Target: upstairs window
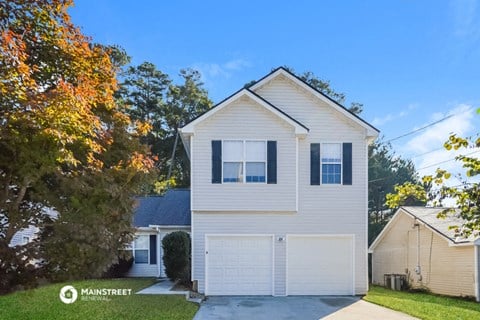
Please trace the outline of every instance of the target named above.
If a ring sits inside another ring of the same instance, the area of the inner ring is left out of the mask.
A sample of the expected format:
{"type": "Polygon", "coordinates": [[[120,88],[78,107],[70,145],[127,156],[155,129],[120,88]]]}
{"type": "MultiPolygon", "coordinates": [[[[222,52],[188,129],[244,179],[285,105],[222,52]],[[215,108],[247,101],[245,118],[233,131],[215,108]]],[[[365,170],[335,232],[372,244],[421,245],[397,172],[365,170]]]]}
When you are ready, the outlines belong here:
{"type": "Polygon", "coordinates": [[[246,182],[259,182],[264,183],[266,180],[266,145],[265,141],[245,141],[245,150],[246,164],[245,162],[246,170],[246,182]]]}
{"type": "Polygon", "coordinates": [[[243,141],[223,141],[223,182],[229,183],[230,182],[243,182],[244,173],[243,166],[244,152],[243,141]]]}
{"type": "Polygon", "coordinates": [[[250,183],[266,183],[266,177],[267,155],[266,145],[266,141],[253,141],[231,140],[225,140],[223,143],[222,153],[223,161],[223,183],[239,183],[243,182],[250,183]]]}
{"type": "Polygon", "coordinates": [[[321,170],[322,184],[342,184],[342,144],[338,143],[325,143],[321,145],[321,170]]]}
{"type": "Polygon", "coordinates": [[[333,184],[352,185],[352,142],[346,142],[344,143],[311,143],[310,148],[310,185],[333,184]]]}

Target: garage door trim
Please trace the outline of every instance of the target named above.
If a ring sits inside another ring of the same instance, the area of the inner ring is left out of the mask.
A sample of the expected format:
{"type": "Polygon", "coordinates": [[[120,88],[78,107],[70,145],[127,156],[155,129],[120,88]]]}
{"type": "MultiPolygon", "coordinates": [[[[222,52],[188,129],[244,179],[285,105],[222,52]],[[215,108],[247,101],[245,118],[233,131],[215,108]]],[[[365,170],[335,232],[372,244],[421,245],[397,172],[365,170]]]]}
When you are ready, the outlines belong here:
{"type": "Polygon", "coordinates": [[[352,253],[352,260],[351,265],[352,275],[351,273],[352,278],[351,295],[355,295],[355,234],[286,234],[286,257],[285,261],[286,279],[286,295],[289,296],[289,272],[288,268],[289,256],[289,240],[292,238],[309,238],[313,237],[320,238],[346,238],[351,240],[352,253]]]}
{"type": "Polygon", "coordinates": [[[208,255],[207,253],[209,249],[209,238],[220,237],[260,237],[271,238],[272,261],[271,262],[272,267],[271,274],[271,294],[274,295],[274,291],[275,267],[275,234],[205,234],[205,281],[205,295],[209,295],[208,286],[208,282],[209,276],[208,255]]]}

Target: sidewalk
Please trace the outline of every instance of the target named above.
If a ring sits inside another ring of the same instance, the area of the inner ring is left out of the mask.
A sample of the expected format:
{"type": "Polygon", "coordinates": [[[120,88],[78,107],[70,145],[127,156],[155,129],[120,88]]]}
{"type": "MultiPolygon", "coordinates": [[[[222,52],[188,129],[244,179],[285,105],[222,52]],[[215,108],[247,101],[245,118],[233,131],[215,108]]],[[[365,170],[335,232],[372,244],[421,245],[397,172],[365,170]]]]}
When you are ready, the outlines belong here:
{"type": "Polygon", "coordinates": [[[172,287],[173,289],[174,283],[167,279],[163,279],[151,286],[141,290],[136,293],[137,294],[154,294],[163,295],[187,295],[189,291],[171,291],[172,287]]]}

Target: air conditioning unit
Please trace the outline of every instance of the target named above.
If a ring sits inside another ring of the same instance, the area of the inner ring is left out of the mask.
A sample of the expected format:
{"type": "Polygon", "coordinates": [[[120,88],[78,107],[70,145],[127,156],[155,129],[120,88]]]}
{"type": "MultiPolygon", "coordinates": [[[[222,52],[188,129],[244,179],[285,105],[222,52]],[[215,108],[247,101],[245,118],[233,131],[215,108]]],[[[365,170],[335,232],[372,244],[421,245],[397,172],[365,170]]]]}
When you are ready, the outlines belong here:
{"type": "Polygon", "coordinates": [[[406,275],[400,274],[384,274],[384,279],[385,287],[392,290],[396,290],[398,291],[406,289],[407,285],[406,280],[406,275]]]}

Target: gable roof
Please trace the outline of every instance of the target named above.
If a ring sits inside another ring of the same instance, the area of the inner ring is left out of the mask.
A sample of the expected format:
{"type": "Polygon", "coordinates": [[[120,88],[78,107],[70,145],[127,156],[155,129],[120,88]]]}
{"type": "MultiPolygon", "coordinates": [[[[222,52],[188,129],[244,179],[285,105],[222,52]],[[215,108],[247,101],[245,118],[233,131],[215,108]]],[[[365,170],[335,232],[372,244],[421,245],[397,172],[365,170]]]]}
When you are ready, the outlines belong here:
{"type": "Polygon", "coordinates": [[[345,116],[366,129],[369,136],[377,136],[380,131],[372,125],[367,122],[349,110],[338,102],[318,90],[300,78],[283,67],[278,67],[249,87],[249,89],[253,91],[257,89],[278,76],[283,75],[301,87],[310,92],[316,97],[327,104],[331,106],[345,116]]]}
{"type": "Polygon", "coordinates": [[[225,99],[210,109],[181,128],[179,129],[182,134],[193,134],[195,126],[196,125],[224,108],[230,104],[242,98],[243,97],[247,97],[266,109],[289,124],[295,129],[295,133],[299,135],[303,135],[307,134],[309,130],[306,126],[266,100],[247,88],[243,88],[238,91],[225,99]]]}
{"type": "Polygon", "coordinates": [[[473,234],[466,238],[458,235],[454,229],[450,229],[450,226],[457,226],[461,227],[465,222],[465,220],[458,216],[459,210],[451,208],[435,207],[405,206],[399,208],[395,214],[370,246],[369,251],[373,251],[375,248],[390,230],[400,214],[406,214],[412,218],[417,220],[431,230],[439,235],[452,244],[468,244],[473,243],[476,238],[473,234]],[[451,210],[455,210],[455,213],[447,213],[446,218],[437,218],[438,214],[446,210],[451,210]]]}
{"type": "Polygon", "coordinates": [[[157,196],[137,197],[137,206],[134,213],[133,223],[135,228],[142,227],[148,227],[152,225],[161,226],[190,226],[191,221],[190,216],[190,190],[184,189],[170,189],[162,196],[157,196]]]}

